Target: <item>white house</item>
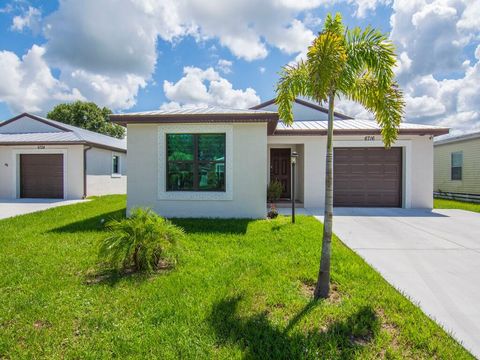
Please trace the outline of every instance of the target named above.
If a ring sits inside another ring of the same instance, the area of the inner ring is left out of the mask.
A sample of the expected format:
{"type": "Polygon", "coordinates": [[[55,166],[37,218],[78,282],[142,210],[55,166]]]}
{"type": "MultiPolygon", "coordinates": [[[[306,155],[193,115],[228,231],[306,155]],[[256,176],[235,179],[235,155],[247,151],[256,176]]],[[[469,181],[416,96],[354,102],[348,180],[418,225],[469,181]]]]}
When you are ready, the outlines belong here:
{"type": "MultiPolygon", "coordinates": [[[[212,108],[204,108],[119,114],[109,116],[114,122],[128,127],[128,164],[129,172],[127,182],[128,207],[150,207],[163,216],[172,217],[235,217],[261,218],[266,216],[266,189],[270,179],[279,179],[284,185],[283,199],[291,198],[291,178],[290,153],[294,151],[298,152],[295,194],[300,207],[324,207],[324,193],[327,111],[320,106],[298,99],[294,105],[294,124],[290,127],[279,121],[276,105],[272,100],[247,110],[212,108]]],[[[405,123],[401,125],[398,139],[390,150],[384,149],[379,128],[375,121],[354,119],[336,112],[334,126],[334,206],[431,208],[433,188],[433,136],[449,133],[447,128],[405,123]]]]}
{"type": "Polygon", "coordinates": [[[102,195],[126,192],[126,140],[121,140],[66,124],[26,113],[24,113],[9,120],[0,123],[0,198],[12,199],[19,198],[51,198],[78,199],[93,195],[102,195]]]}

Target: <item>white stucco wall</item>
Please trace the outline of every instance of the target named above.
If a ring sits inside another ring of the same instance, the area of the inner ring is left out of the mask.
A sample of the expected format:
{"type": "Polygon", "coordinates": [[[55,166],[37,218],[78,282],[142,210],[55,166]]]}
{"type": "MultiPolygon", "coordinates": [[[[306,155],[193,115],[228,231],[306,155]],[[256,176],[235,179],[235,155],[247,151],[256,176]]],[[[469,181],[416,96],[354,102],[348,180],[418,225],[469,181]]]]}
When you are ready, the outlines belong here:
{"type": "MultiPolygon", "coordinates": [[[[394,146],[403,147],[403,202],[402,206],[406,208],[432,208],[433,204],[433,140],[428,136],[400,136],[394,146]]],[[[289,147],[300,148],[299,144],[304,144],[303,195],[304,207],[323,208],[324,204],[326,136],[268,136],[268,147],[289,147]]],[[[334,147],[350,147],[354,146],[361,147],[384,147],[380,136],[375,136],[375,141],[365,141],[365,136],[360,135],[356,136],[334,136],[334,147]]]]}
{"type": "Polygon", "coordinates": [[[57,154],[63,154],[64,158],[64,195],[66,199],[78,199],[83,197],[83,145],[65,145],[59,146],[49,145],[45,145],[43,149],[38,146],[0,146],[0,198],[13,199],[19,197],[19,154],[40,154],[44,153],[57,154]]]}
{"type": "Polygon", "coordinates": [[[87,196],[94,196],[112,194],[125,194],[127,183],[126,177],[127,169],[126,154],[121,152],[97,148],[92,148],[86,152],[87,164],[87,196]],[[112,159],[113,155],[118,155],[120,158],[120,174],[112,174],[112,159]]]}
{"type": "Polygon", "coordinates": [[[266,124],[186,124],[182,125],[168,124],[164,125],[152,124],[129,124],[127,143],[128,152],[127,163],[128,168],[127,189],[127,206],[129,211],[134,207],[150,207],[162,216],[171,217],[208,217],[231,218],[261,218],[266,216],[267,158],[267,129],[266,124]],[[166,161],[158,157],[165,156],[165,148],[158,145],[165,143],[160,137],[169,132],[188,132],[192,133],[205,132],[226,132],[226,160],[226,193],[190,192],[183,192],[177,196],[169,194],[162,189],[164,182],[160,178],[160,174],[165,171],[159,168],[166,161]]]}
{"type": "Polygon", "coordinates": [[[290,147],[295,149],[300,154],[298,161],[303,163],[303,168],[297,174],[297,189],[303,198],[304,207],[324,207],[324,202],[325,160],[326,142],[326,138],[319,136],[268,136],[268,144],[269,148],[276,147],[290,147]],[[301,184],[302,179],[301,175],[303,175],[303,184],[301,184]]]}

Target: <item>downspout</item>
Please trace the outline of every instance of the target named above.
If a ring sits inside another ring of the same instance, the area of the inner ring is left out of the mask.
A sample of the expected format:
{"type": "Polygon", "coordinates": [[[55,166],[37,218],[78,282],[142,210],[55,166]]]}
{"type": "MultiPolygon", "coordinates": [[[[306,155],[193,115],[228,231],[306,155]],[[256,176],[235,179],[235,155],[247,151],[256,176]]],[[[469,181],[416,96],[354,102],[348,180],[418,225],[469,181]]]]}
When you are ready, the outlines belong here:
{"type": "Polygon", "coordinates": [[[88,150],[92,149],[92,146],[86,146],[85,148],[84,146],[83,157],[83,198],[84,200],[87,196],[87,154],[86,154],[88,150]]]}

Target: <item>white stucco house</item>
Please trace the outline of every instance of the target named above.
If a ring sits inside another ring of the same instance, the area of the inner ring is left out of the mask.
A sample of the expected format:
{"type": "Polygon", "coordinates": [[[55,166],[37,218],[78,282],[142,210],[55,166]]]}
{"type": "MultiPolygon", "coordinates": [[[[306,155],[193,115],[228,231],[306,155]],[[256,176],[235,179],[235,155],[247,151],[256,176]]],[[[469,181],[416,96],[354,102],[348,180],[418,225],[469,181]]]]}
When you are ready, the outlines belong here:
{"type": "Polygon", "coordinates": [[[122,193],[126,193],[126,140],[118,139],[27,113],[23,113],[13,118],[0,123],[0,198],[8,199],[23,198],[44,198],[79,199],[89,196],[122,193]]]}
{"type": "MultiPolygon", "coordinates": [[[[110,116],[111,121],[126,126],[128,130],[128,153],[127,205],[129,210],[135,207],[150,207],[161,215],[168,217],[232,217],[261,218],[266,216],[266,190],[270,179],[278,179],[284,186],[282,197],[286,200],[291,197],[291,172],[290,157],[292,150],[298,153],[295,190],[297,205],[309,208],[324,207],[325,158],[326,146],[327,110],[321,106],[297,99],[294,105],[294,124],[290,127],[279,121],[276,105],[272,100],[246,110],[215,108],[216,107],[115,114],[110,116]]],[[[379,128],[375,121],[356,119],[336,112],[334,127],[334,206],[431,208],[433,188],[433,136],[448,133],[448,129],[426,125],[402,123],[397,141],[390,150],[384,149],[379,128]]]]}

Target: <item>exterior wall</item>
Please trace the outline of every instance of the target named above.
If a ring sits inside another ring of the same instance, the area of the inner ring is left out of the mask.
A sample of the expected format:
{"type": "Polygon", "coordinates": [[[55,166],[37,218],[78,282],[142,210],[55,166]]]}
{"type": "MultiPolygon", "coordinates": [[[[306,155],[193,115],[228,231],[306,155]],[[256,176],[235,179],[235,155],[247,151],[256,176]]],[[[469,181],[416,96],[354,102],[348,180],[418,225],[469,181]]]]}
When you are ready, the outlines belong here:
{"type": "Polygon", "coordinates": [[[296,190],[299,194],[296,199],[303,202],[305,207],[324,207],[325,163],[326,142],[326,138],[322,136],[268,136],[268,143],[269,149],[273,147],[290,148],[295,149],[299,154],[297,162],[299,164],[296,181],[297,185],[296,190]]]}
{"type": "Polygon", "coordinates": [[[8,134],[21,133],[32,133],[39,132],[37,133],[54,132],[60,132],[63,131],[55,127],[27,117],[22,117],[12,122],[2,126],[0,126],[0,133],[8,134]]]}
{"type": "Polygon", "coordinates": [[[469,194],[480,194],[480,138],[473,139],[437,145],[434,148],[434,190],[438,191],[469,194]],[[462,180],[451,180],[451,152],[462,151],[463,157],[462,180]]]}
{"type": "Polygon", "coordinates": [[[54,153],[63,154],[64,158],[64,195],[66,199],[80,199],[83,195],[83,145],[65,145],[61,146],[45,145],[43,149],[38,146],[0,146],[0,198],[14,199],[19,197],[19,154],[31,154],[54,153]]]}
{"type": "Polygon", "coordinates": [[[171,217],[207,217],[230,218],[262,218],[266,216],[266,196],[267,178],[265,170],[267,166],[267,129],[266,124],[237,124],[167,124],[163,125],[153,124],[128,124],[128,132],[127,143],[129,154],[127,160],[129,172],[127,179],[127,206],[129,211],[134,207],[150,207],[162,216],[171,217]],[[166,192],[164,186],[164,172],[165,156],[164,137],[167,132],[226,132],[226,192],[182,192],[176,193],[166,192]]]}
{"type": "MultiPolygon", "coordinates": [[[[303,162],[305,157],[299,156],[297,160],[296,172],[295,177],[295,200],[303,203],[304,199],[303,182],[304,184],[304,171],[303,173],[304,166],[303,162]]],[[[303,144],[267,144],[267,164],[271,163],[270,157],[272,148],[287,148],[291,150],[291,152],[295,151],[300,154],[302,152],[303,154],[303,144]]],[[[270,166],[267,166],[267,182],[270,183],[270,166]]]]}
{"type": "MultiPolygon", "coordinates": [[[[394,146],[403,147],[403,208],[432,208],[433,204],[433,140],[428,136],[400,136],[394,146]]],[[[303,180],[304,206],[312,208],[324,208],[325,173],[326,136],[268,136],[269,147],[288,147],[295,143],[298,150],[303,143],[303,153],[299,155],[303,160],[303,180]]],[[[376,136],[373,141],[366,140],[365,136],[335,136],[333,147],[384,147],[380,136],[376,136]]]]}
{"type": "Polygon", "coordinates": [[[87,166],[87,196],[94,196],[112,194],[125,194],[127,185],[126,174],[127,169],[126,158],[126,154],[121,152],[97,148],[92,148],[86,152],[87,166]],[[112,174],[112,159],[113,155],[118,155],[120,158],[120,174],[112,174]]]}

